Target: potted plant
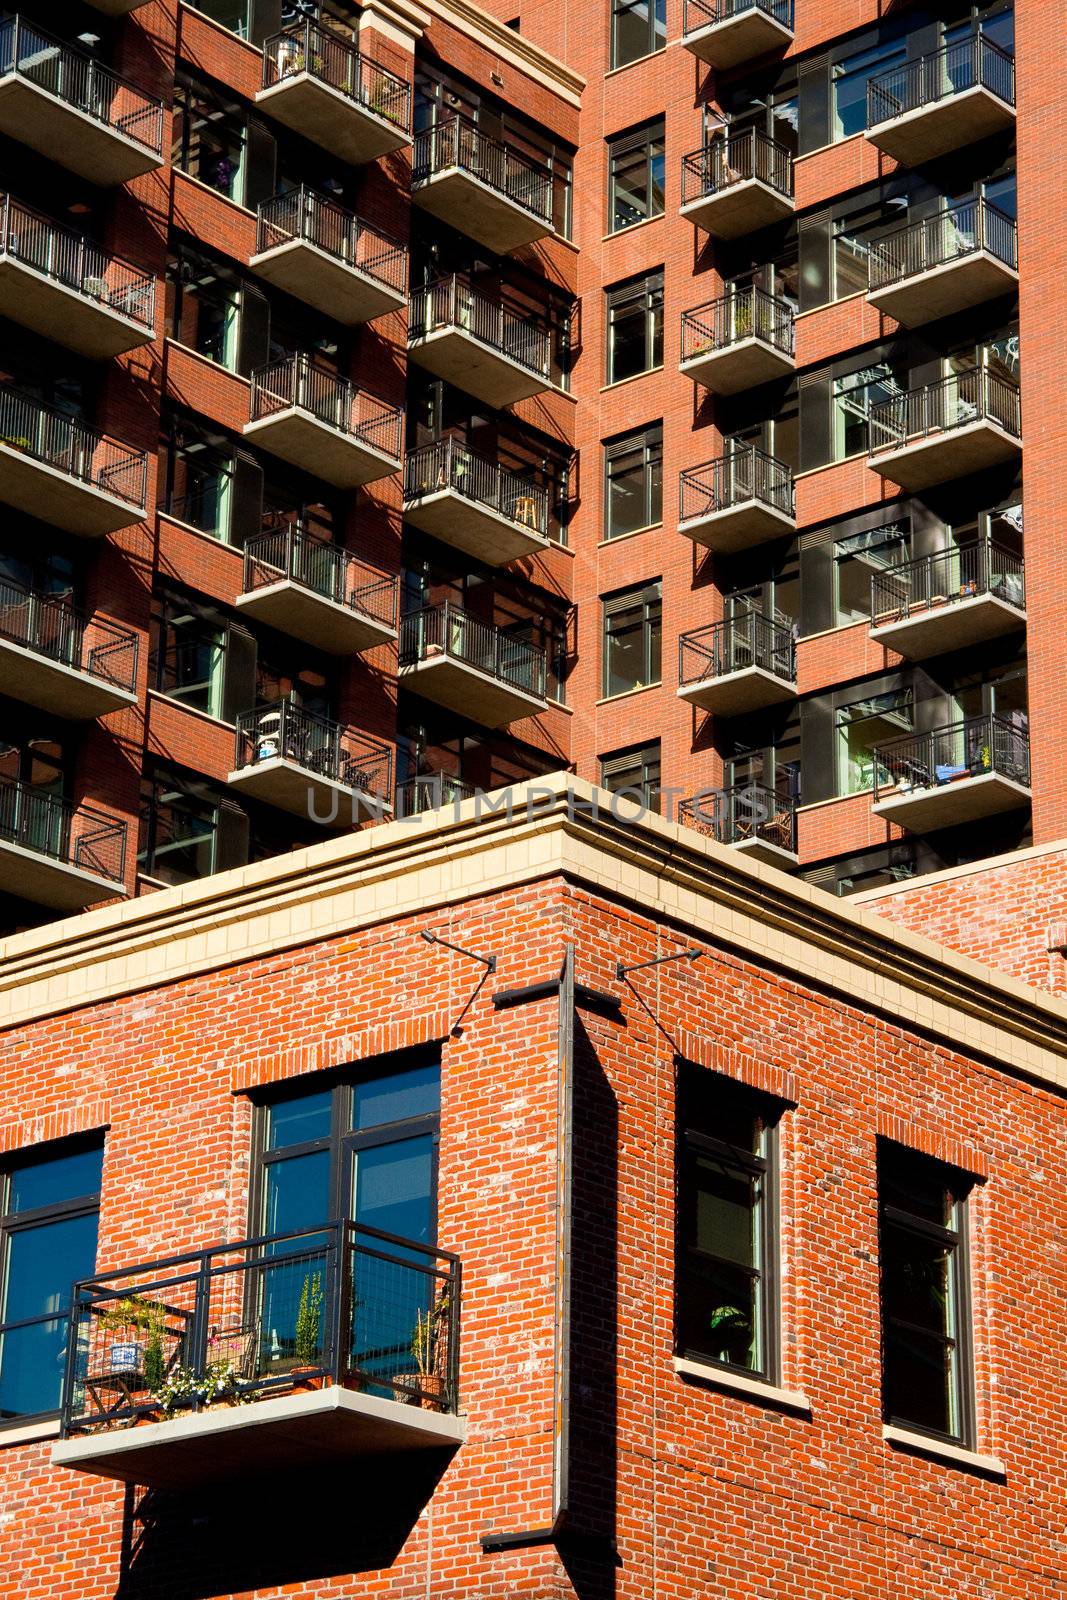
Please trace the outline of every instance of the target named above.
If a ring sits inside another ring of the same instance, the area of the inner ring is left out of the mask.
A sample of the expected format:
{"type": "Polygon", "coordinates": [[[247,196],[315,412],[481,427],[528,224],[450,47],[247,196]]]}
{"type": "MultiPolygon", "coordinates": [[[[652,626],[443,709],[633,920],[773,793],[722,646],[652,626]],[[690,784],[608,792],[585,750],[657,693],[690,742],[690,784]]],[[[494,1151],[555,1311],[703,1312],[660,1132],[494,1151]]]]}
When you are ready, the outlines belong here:
{"type": "Polygon", "coordinates": [[[410,1346],[415,1368],[414,1372],[395,1374],[392,1379],[394,1399],[405,1404],[421,1405],[424,1409],[439,1410],[446,1383],[439,1369],[443,1353],[442,1326],[448,1310],[447,1292],[443,1290],[434,1305],[423,1312],[418,1310],[411,1337],[410,1346]]]}
{"type": "Polygon", "coordinates": [[[712,1311],[709,1324],[716,1357],[735,1366],[747,1366],[751,1349],[753,1332],[751,1320],[747,1313],[738,1306],[725,1304],[717,1307],[712,1311]]]}
{"type": "Polygon", "coordinates": [[[127,1336],[112,1341],[109,1350],[110,1372],[115,1373],[138,1374],[145,1378],[145,1388],[154,1388],[150,1378],[162,1377],[163,1361],[162,1338],[165,1320],[165,1307],[138,1294],[129,1294],[114,1301],[100,1314],[99,1323],[102,1330],[127,1336]],[[147,1336],[143,1341],[136,1336],[143,1333],[147,1336]]]}
{"type": "Polygon", "coordinates": [[[297,1315],[294,1344],[295,1360],[290,1373],[295,1385],[310,1389],[321,1387],[321,1329],[323,1302],[321,1273],[305,1274],[297,1315]]]}

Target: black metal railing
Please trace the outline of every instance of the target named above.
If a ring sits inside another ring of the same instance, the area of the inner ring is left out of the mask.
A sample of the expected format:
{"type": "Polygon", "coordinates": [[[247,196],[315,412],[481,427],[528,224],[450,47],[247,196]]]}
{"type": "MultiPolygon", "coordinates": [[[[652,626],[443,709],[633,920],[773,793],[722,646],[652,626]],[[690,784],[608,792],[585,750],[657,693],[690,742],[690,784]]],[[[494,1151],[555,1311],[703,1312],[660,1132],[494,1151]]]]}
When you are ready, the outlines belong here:
{"type": "Polygon", "coordinates": [[[77,610],[63,597],[34,591],[6,580],[0,580],[0,636],[45,658],[131,693],[135,688],[138,653],[137,635],[112,623],[77,610]]]}
{"type": "Polygon", "coordinates": [[[683,15],[683,36],[688,36],[712,25],[727,21],[752,11],[762,12],[786,28],[792,30],[794,25],[794,9],[793,0],[684,0],[683,15]]]}
{"type": "Polygon", "coordinates": [[[253,371],[251,378],[251,420],[255,422],[294,408],[308,413],[338,432],[357,440],[379,453],[399,463],[403,420],[403,409],[390,406],[370,396],[351,382],[317,363],[307,353],[298,353],[253,371]]]}
{"type": "Polygon", "coordinates": [[[933,215],[902,228],[872,243],[868,253],[869,291],[873,292],[986,250],[1011,269],[1017,269],[1017,223],[986,200],[978,199],[947,206],[933,215]]]}
{"type": "Polygon", "coordinates": [[[682,634],[679,639],[679,685],[684,688],[750,668],[764,669],[788,684],[796,681],[796,653],[792,625],[749,610],[734,617],[682,634]]]}
{"type": "Polygon", "coordinates": [[[950,432],[980,421],[993,422],[1017,439],[1021,431],[1020,394],[1018,385],[985,367],[974,367],[954,374],[933,384],[898,393],[871,406],[869,414],[869,454],[872,459],[926,438],[950,432]]]}
{"type": "Polygon", "coordinates": [[[544,650],[510,634],[507,630],[482,621],[448,601],[440,605],[423,608],[401,617],[399,659],[401,667],[418,664],[442,655],[457,660],[533,697],[544,699],[546,690],[546,656],[544,650]]]}
{"type": "Polygon", "coordinates": [[[127,824],[85,804],[75,804],[54,793],[6,776],[0,776],[0,842],[10,844],[120,885],[124,882],[127,824]]]}
{"type": "Polygon", "coordinates": [[[1023,558],[990,540],[956,547],[884,570],[871,578],[871,620],[873,626],[884,626],[923,613],[945,609],[977,596],[991,595],[1022,609],[1025,605],[1024,566],[1023,558]]]}
{"type": "Polygon", "coordinates": [[[103,1273],[74,1285],[62,1396],[61,1427],[63,1437],[130,1426],[140,1418],[160,1419],[200,1412],[214,1404],[250,1403],[273,1396],[335,1384],[444,1413],[457,1411],[461,1269],[457,1256],[349,1221],[336,1221],[315,1228],[252,1238],[103,1273]]]}
{"type": "Polygon", "coordinates": [[[936,103],[977,87],[985,88],[1011,107],[1015,104],[1015,59],[986,36],[978,34],[917,59],[905,62],[872,78],[867,85],[867,128],[871,129],[888,120],[936,103]]]}
{"type": "Polygon", "coordinates": [[[392,790],[392,749],[351,727],[310,712],[282,697],[237,715],[234,764],[238,771],[277,760],[287,761],[313,775],[370,796],[379,802],[388,801],[392,790]]]}
{"type": "Polygon", "coordinates": [[[396,785],[395,816],[400,819],[455,805],[473,796],[476,792],[474,786],[444,772],[434,772],[409,778],[396,785]]]}
{"type": "Polygon", "coordinates": [[[755,499],[786,516],[794,516],[794,487],[792,470],[787,465],[752,445],[734,446],[722,456],[680,474],[680,523],[698,520],[732,508],[755,499]]]}
{"type": "Polygon", "coordinates": [[[164,103],[97,61],[93,56],[66,45],[16,15],[0,23],[0,77],[15,74],[80,112],[161,157],[163,145],[164,103]]]}
{"type": "Polygon", "coordinates": [[[9,193],[0,197],[0,254],[29,268],[94,303],[124,316],[150,332],[154,327],[156,287],[155,279],[118,257],[110,256],[84,235],[65,228],[13,198],[9,193]]]}
{"type": "Polygon", "coordinates": [[[406,459],[404,496],[406,501],[413,501],[449,489],[540,536],[547,536],[548,503],[546,490],[531,480],[501,468],[498,464],[472,452],[460,441],[450,437],[409,452],[406,459]]]}
{"type": "Polygon", "coordinates": [[[941,787],[963,779],[998,774],[1027,787],[1030,783],[1030,744],[1027,730],[1005,717],[986,715],[958,721],[927,732],[898,738],[872,749],[874,803],[884,800],[889,791],[907,793],[941,787]]]}
{"type": "Polygon", "coordinates": [[[0,385],[0,445],[28,456],[61,473],[143,510],[146,504],[147,482],[147,454],[95,431],[77,419],[45,405],[30,395],[10,385],[0,385]]]}
{"type": "Polygon", "coordinates": [[[491,300],[473,288],[465,278],[457,275],[435,281],[412,292],[410,306],[409,339],[420,339],[444,328],[457,329],[488,348],[507,357],[549,382],[550,341],[546,329],[528,315],[521,315],[491,300]]]}
{"type": "Polygon", "coordinates": [[[682,163],[682,205],[716,194],[747,180],[757,179],[785,197],[793,196],[793,162],[789,150],[760,130],[754,128],[735,133],[716,136],[702,148],[684,156],[682,163]]]}
{"type": "Polygon", "coordinates": [[[459,113],[454,113],[416,134],[413,149],[412,184],[415,189],[450,168],[456,168],[538,217],[550,228],[552,218],[552,178],[549,170],[517,150],[483,131],[467,117],[459,113]]]}
{"type": "Polygon", "coordinates": [[[307,19],[269,37],[263,44],[263,87],[268,88],[305,74],[349,98],[364,110],[388,122],[407,135],[411,129],[411,87],[409,83],[367,57],[351,42],[307,19]]]}
{"type": "Polygon", "coordinates": [[[312,245],[343,264],[370,277],[399,294],[406,289],[408,270],[408,248],[371,227],[356,215],[310,189],[300,188],[261,203],[258,208],[256,254],[265,253],[296,240],[312,245]]]}
{"type": "Polygon", "coordinates": [[[679,822],[723,844],[730,845],[759,840],[796,855],[796,803],[792,798],[784,797],[761,785],[746,784],[720,789],[710,789],[680,803],[678,813],[679,822]]]}
{"type": "Polygon", "coordinates": [[[750,338],[760,339],[788,357],[794,354],[794,309],[790,304],[757,287],[751,285],[737,288],[691,311],[682,312],[681,321],[681,358],[684,363],[718,352],[750,338]]]}
{"type": "Polygon", "coordinates": [[[325,599],[392,629],[397,623],[398,579],[336,545],[308,537],[297,523],[280,530],[266,531],[248,540],[244,552],[243,593],[247,595],[287,580],[325,599]]]}

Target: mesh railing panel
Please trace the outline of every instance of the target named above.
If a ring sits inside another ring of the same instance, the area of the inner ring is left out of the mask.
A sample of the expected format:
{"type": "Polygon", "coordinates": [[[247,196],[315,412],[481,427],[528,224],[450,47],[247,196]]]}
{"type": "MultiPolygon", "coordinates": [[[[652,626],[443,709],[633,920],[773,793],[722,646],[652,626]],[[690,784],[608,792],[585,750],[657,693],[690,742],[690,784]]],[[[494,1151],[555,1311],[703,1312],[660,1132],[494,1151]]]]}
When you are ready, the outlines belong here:
{"type": "Polygon", "coordinates": [[[962,720],[930,731],[890,741],[872,750],[874,799],[876,803],[891,791],[925,790],[944,786],[963,779],[998,774],[1027,787],[1030,782],[1030,744],[1026,725],[1002,716],[989,715],[962,720]]]}
{"type": "Polygon", "coordinates": [[[682,314],[682,361],[686,362],[727,348],[750,338],[759,338],[789,357],[794,353],[794,312],[791,305],[753,286],[746,286],[682,314]]]}
{"type": "Polygon", "coordinates": [[[679,804],[678,821],[722,844],[736,844],[758,839],[792,854],[796,853],[796,802],[760,785],[749,784],[735,786],[720,790],[707,790],[679,804]]]}
{"type": "Polygon", "coordinates": [[[234,762],[238,770],[278,759],[290,762],[309,773],[385,801],[391,795],[392,749],[364,735],[353,728],[316,715],[284,699],[265,703],[237,716],[234,762]]]}
{"type": "Polygon", "coordinates": [[[101,619],[81,613],[60,597],[29,590],[5,580],[0,580],[0,636],[62,665],[109,683],[130,693],[135,686],[138,651],[137,635],[101,619]]]}
{"type": "Polygon", "coordinates": [[[941,610],[978,596],[991,595],[1021,608],[1025,605],[1024,568],[1023,558],[990,541],[957,547],[885,570],[871,578],[871,623],[884,625],[926,612],[941,610]]]}
{"type": "Polygon", "coordinates": [[[748,613],[681,635],[679,642],[679,683],[685,687],[749,668],[761,668],[788,682],[794,681],[796,673],[794,636],[791,626],[755,613],[748,613]]]}
{"type": "Polygon", "coordinates": [[[386,405],[328,369],[320,366],[305,354],[297,354],[256,370],[252,375],[251,421],[259,421],[293,407],[306,412],[338,432],[356,439],[391,459],[400,459],[403,416],[402,409],[386,405]]]}
{"type": "Polygon", "coordinates": [[[111,495],[141,510],[146,505],[147,477],[147,455],[95,431],[73,417],[46,406],[33,397],[11,386],[0,385],[0,444],[23,453],[68,476],[111,495]]]}
{"type": "Polygon", "coordinates": [[[1017,230],[1015,221],[985,200],[954,204],[872,243],[868,254],[869,288],[872,292],[985,250],[1013,269],[1017,268],[1017,230]]]}
{"type": "Polygon", "coordinates": [[[375,230],[352,213],[308,189],[302,188],[262,203],[258,208],[256,254],[262,254],[297,239],[310,244],[342,263],[371,277],[400,294],[406,289],[408,255],[406,247],[375,230]]]}
{"type": "Polygon", "coordinates": [[[285,530],[265,532],[247,541],[244,553],[244,594],[288,580],[324,598],[391,627],[396,625],[398,585],[397,579],[339,547],[308,537],[294,527],[285,530]]]}
{"type": "Polygon", "coordinates": [[[753,11],[763,12],[786,28],[792,29],[794,24],[794,11],[793,0],[684,0],[683,15],[683,34],[688,35],[708,26],[727,21],[753,11]]]}
{"type": "Polygon", "coordinates": [[[0,777],[0,841],[10,844],[121,885],[124,880],[127,827],[125,822],[109,817],[90,806],[75,804],[53,793],[7,777],[0,777]]]}
{"type": "Polygon", "coordinates": [[[409,502],[445,490],[451,490],[542,536],[547,536],[548,502],[546,490],[531,480],[518,476],[470,450],[459,441],[450,437],[409,452],[406,459],[404,496],[409,502]]]}
{"type": "Polygon", "coordinates": [[[63,227],[5,194],[0,201],[0,252],[57,283],[124,316],[150,331],[154,326],[156,286],[154,278],[121,259],[107,254],[85,236],[63,227]]]}
{"type": "Polygon", "coordinates": [[[505,630],[482,621],[446,601],[442,606],[424,608],[408,614],[401,619],[399,659],[402,666],[420,663],[436,655],[445,654],[525,693],[544,699],[546,679],[546,656],[543,650],[511,635],[505,630]]]}
{"type": "Polygon", "coordinates": [[[550,172],[523,154],[483,131],[466,117],[456,113],[415,135],[413,154],[412,183],[415,188],[450,168],[458,168],[550,225],[552,216],[552,181],[550,172]]]}
{"type": "Polygon", "coordinates": [[[867,87],[867,127],[872,128],[883,122],[978,87],[985,88],[1009,105],[1015,104],[1015,71],[1014,58],[985,36],[979,34],[912,61],[907,61],[871,79],[867,87]]]}
{"type": "Polygon", "coordinates": [[[793,473],[788,466],[753,446],[743,446],[700,466],[683,472],[680,477],[680,521],[684,523],[727,510],[751,500],[757,500],[787,516],[794,515],[793,473]]]}
{"type": "Polygon", "coordinates": [[[683,157],[682,170],[682,205],[721,192],[739,183],[754,179],[762,182],[784,196],[791,197],[793,193],[793,163],[789,150],[756,128],[736,133],[717,136],[702,148],[683,157]]]}
{"type": "Polygon", "coordinates": [[[869,452],[872,457],[917,441],[986,420],[994,422],[1017,439],[1021,429],[1019,386],[987,368],[975,367],[954,374],[933,384],[900,393],[871,406],[869,417],[869,452]]]}

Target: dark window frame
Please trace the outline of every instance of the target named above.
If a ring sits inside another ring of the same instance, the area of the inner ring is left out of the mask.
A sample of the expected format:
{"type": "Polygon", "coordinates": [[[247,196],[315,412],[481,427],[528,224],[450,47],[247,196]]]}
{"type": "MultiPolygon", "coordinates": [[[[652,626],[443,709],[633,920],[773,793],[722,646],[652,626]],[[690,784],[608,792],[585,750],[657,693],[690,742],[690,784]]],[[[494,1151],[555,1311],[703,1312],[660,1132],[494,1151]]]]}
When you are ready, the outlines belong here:
{"type": "Polygon", "coordinates": [[[661,791],[661,777],[662,749],[660,739],[655,739],[610,752],[599,757],[600,785],[613,793],[640,791],[643,797],[643,802],[649,810],[659,812],[656,800],[661,791]],[[613,767],[625,772],[627,763],[634,764],[638,770],[637,782],[624,784],[612,790],[609,779],[613,774],[608,771],[613,767]],[[652,784],[650,774],[653,766],[656,770],[656,782],[652,784]]]}
{"type": "Polygon", "coordinates": [[[611,0],[609,70],[614,71],[647,58],[664,50],[667,42],[665,0],[611,0]],[[619,22],[624,14],[641,11],[642,2],[647,13],[648,48],[641,53],[620,58],[619,41],[619,22]]]}
{"type": "Polygon", "coordinates": [[[639,128],[611,137],[607,142],[608,162],[607,232],[612,235],[619,234],[665,214],[665,118],[659,117],[642,124],[639,128]],[[617,188],[620,165],[640,152],[644,162],[644,213],[623,221],[617,220],[621,196],[617,188]],[[656,168],[659,164],[658,209],[654,209],[657,202],[656,168]],[[654,148],[658,143],[658,157],[654,148]]]}
{"type": "Polygon", "coordinates": [[[607,386],[663,369],[664,271],[661,267],[605,289],[605,378],[607,386]],[[623,316],[636,314],[643,316],[644,332],[644,365],[631,372],[616,375],[616,329],[623,316]]]}
{"type": "Polygon", "coordinates": [[[662,580],[657,579],[603,596],[601,602],[601,696],[606,699],[652,687],[662,682],[663,603],[662,594],[662,580]],[[642,678],[627,688],[612,688],[609,680],[611,661],[609,642],[615,632],[622,631],[625,618],[631,619],[624,624],[627,629],[639,628],[642,678]]]}

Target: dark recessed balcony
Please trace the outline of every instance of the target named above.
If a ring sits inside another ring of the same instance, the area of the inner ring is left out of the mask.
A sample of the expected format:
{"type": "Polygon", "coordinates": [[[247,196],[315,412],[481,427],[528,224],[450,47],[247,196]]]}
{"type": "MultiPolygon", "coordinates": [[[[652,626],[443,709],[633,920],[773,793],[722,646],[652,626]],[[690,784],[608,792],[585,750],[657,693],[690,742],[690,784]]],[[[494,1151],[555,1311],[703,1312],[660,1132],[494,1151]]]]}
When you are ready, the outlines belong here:
{"type": "Polygon", "coordinates": [[[552,177],[548,169],[488,134],[464,116],[455,114],[416,134],[413,154],[412,201],[500,255],[540,240],[553,231],[552,177]]]}
{"type": "Polygon", "coordinates": [[[684,0],[683,19],[683,45],[701,60],[719,71],[727,70],[775,50],[785,49],[793,39],[793,0],[684,0]]]}
{"type": "Polygon", "coordinates": [[[53,1464],[158,1490],[183,1490],[353,1464],[400,1452],[454,1452],[465,1436],[458,1409],[460,1270],[455,1256],[350,1222],[228,1244],[110,1272],[74,1286],[59,1441],[53,1448],[53,1464]]]}
{"type": "Polygon", "coordinates": [[[443,809],[453,809],[476,793],[475,787],[449,774],[438,771],[419,774],[398,784],[396,790],[395,815],[397,820],[443,809]]]}
{"type": "Polygon", "coordinates": [[[465,278],[454,276],[433,283],[412,293],[408,335],[410,356],[417,364],[498,410],[550,388],[550,349],[547,328],[527,314],[520,314],[474,290],[465,278]]]}
{"type": "Polygon", "coordinates": [[[243,593],[237,598],[237,607],[251,618],[335,655],[351,654],[386,643],[397,636],[398,580],[341,548],[321,540],[308,538],[296,524],[276,531],[265,531],[245,544],[243,593]]]}
{"type": "Polygon", "coordinates": [[[298,22],[267,39],[263,46],[263,85],[256,95],[257,103],[272,117],[322,147],[336,157],[357,165],[373,161],[411,143],[411,85],[361,53],[354,44],[310,21],[298,22]]]}
{"type": "Polygon", "coordinates": [[[127,824],[86,805],[76,805],[55,793],[0,775],[0,891],[61,912],[76,912],[103,900],[125,896],[124,878],[127,824]]]}
{"type": "Polygon", "coordinates": [[[726,295],[682,315],[682,353],[679,371],[717,394],[732,394],[795,372],[794,335],[794,307],[754,286],[731,289],[726,295]]]}
{"type": "Polygon", "coordinates": [[[446,602],[440,606],[423,608],[400,619],[399,675],[401,682],[441,706],[493,728],[545,711],[546,705],[546,658],[543,650],[446,602]]]}
{"type": "Polygon", "coordinates": [[[724,455],[680,474],[679,533],[718,553],[732,553],[794,532],[796,526],[792,469],[755,446],[735,445],[724,455]]]}
{"type": "Polygon", "coordinates": [[[707,789],[680,804],[678,821],[720,844],[727,845],[764,863],[787,870],[797,864],[796,821],[795,801],[759,785],[747,784],[720,789],[707,789]]]}
{"type": "Polygon", "coordinates": [[[361,324],[403,307],[407,298],[408,255],[406,247],[384,236],[350,212],[308,189],[303,188],[262,203],[258,209],[256,251],[249,263],[261,278],[347,326],[361,324]]]}
{"type": "Polygon", "coordinates": [[[878,148],[904,165],[919,165],[1012,126],[1015,120],[1015,59],[988,38],[979,33],[918,59],[906,62],[869,80],[867,92],[867,136],[878,148]]]}
{"type": "Polygon", "coordinates": [[[136,704],[137,635],[102,619],[80,613],[60,596],[36,592],[4,580],[0,582],[0,683],[6,695],[59,716],[74,719],[94,718],[136,704]]]}
{"type": "Polygon", "coordinates": [[[18,16],[0,22],[0,132],[99,186],[119,185],[162,165],[164,107],[162,101],[106,68],[88,54],[61,43],[18,16]]]}
{"type": "Polygon", "coordinates": [[[970,822],[1026,806],[1030,801],[1030,749],[1027,729],[1004,717],[981,716],[886,743],[873,749],[874,785],[873,814],[909,830],[926,832],[970,822]]]}
{"type": "Polygon", "coordinates": [[[226,780],[236,790],[320,825],[342,828],[387,815],[391,811],[392,753],[390,747],[341,724],[309,712],[285,699],[263,704],[237,716],[235,766],[226,780]]]}
{"type": "Polygon", "coordinates": [[[716,238],[736,238],[792,216],[794,210],[792,157],[787,149],[756,128],[741,132],[716,136],[703,148],[683,157],[681,215],[716,238]]]}
{"type": "Polygon", "coordinates": [[[682,635],[679,640],[679,698],[718,716],[733,716],[756,711],[790,700],[796,696],[796,654],[792,625],[750,611],[682,635]]]}
{"type": "Polygon", "coordinates": [[[147,4],[149,0],[88,0],[89,4],[95,9],[109,16],[123,16],[129,14],[147,4]]]}
{"type": "Polygon", "coordinates": [[[399,471],[403,410],[383,404],[305,354],[296,354],[252,373],[251,415],[244,434],[273,453],[339,488],[351,489],[399,471]]]}
{"type": "Polygon", "coordinates": [[[0,385],[0,501],[82,537],[98,537],[138,522],[146,515],[147,455],[91,429],[78,420],[46,406],[14,387],[0,385]]]}
{"type": "Polygon", "coordinates": [[[1023,627],[1026,619],[1023,558],[989,541],[958,547],[884,570],[871,579],[871,637],[910,659],[922,659],[980,644],[1023,627]]]}
{"type": "Polygon", "coordinates": [[[1016,222],[983,199],[953,205],[872,243],[868,256],[869,278],[868,303],[907,326],[919,325],[1014,291],[1018,286],[1016,222]]]}
{"type": "Polygon", "coordinates": [[[456,439],[450,437],[408,453],[405,470],[404,520],[468,555],[494,566],[546,550],[548,509],[546,489],[473,452],[456,439]]]}
{"type": "Polygon", "coordinates": [[[869,468],[911,492],[1017,459],[1022,449],[1019,386],[987,368],[970,368],[922,388],[901,392],[871,406],[869,417],[869,468]]]}

